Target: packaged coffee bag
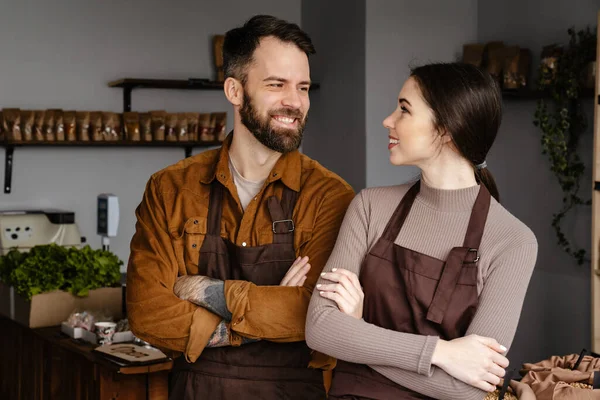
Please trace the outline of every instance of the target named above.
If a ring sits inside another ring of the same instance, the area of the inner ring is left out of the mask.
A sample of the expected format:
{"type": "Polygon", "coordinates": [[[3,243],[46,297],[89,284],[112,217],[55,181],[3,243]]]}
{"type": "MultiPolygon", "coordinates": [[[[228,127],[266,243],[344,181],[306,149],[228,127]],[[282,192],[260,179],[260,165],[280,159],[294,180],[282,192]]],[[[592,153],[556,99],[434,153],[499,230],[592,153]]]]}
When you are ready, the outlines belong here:
{"type": "Polygon", "coordinates": [[[140,120],[140,133],[142,140],[146,142],[150,142],[153,141],[153,134],[151,128],[151,114],[149,113],[141,113],[139,114],[140,120]]]}
{"type": "Polygon", "coordinates": [[[153,141],[165,141],[165,127],[166,111],[150,111],[151,119],[151,129],[152,133],[153,141]]]}
{"type": "Polygon", "coordinates": [[[45,137],[43,130],[46,110],[35,110],[34,113],[34,121],[33,134],[34,138],[32,138],[36,141],[44,141],[44,135],[45,137]]]}
{"type": "Polygon", "coordinates": [[[183,142],[187,142],[189,139],[188,124],[187,113],[178,113],[177,115],[177,119],[176,132],[178,141],[183,142]]]}
{"type": "Polygon", "coordinates": [[[77,140],[86,142],[90,140],[90,112],[84,111],[76,111],[76,124],[77,140]]]}
{"type": "Polygon", "coordinates": [[[199,140],[202,142],[211,142],[216,141],[212,130],[211,129],[211,113],[203,113],[199,115],[199,124],[198,128],[199,134],[199,140]]]}
{"type": "Polygon", "coordinates": [[[21,110],[20,116],[21,126],[21,131],[22,137],[24,141],[32,141],[33,139],[34,112],[29,110],[21,110]]]}
{"type": "MultiPolygon", "coordinates": [[[[214,126],[214,135],[219,142],[223,142],[227,136],[226,129],[226,123],[227,115],[224,111],[220,113],[214,113],[214,119],[215,117],[214,126]]],[[[212,126],[212,121],[211,124],[212,126]]]]}
{"type": "Polygon", "coordinates": [[[198,135],[199,113],[195,113],[191,112],[193,113],[187,113],[188,129],[188,140],[190,141],[197,142],[198,140],[198,135]]]}
{"type": "Polygon", "coordinates": [[[53,142],[56,140],[55,121],[55,114],[54,110],[46,110],[44,120],[43,129],[44,139],[49,142],[53,142]]]}
{"type": "Polygon", "coordinates": [[[103,112],[90,112],[90,135],[92,141],[104,141],[103,126],[103,112]]]}
{"type": "Polygon", "coordinates": [[[140,141],[141,137],[140,132],[140,118],[139,113],[135,112],[126,112],[123,114],[124,126],[124,131],[126,140],[131,141],[140,141]]]}
{"type": "Polygon", "coordinates": [[[52,109],[48,111],[51,111],[54,116],[54,125],[53,130],[55,137],[55,141],[65,141],[64,122],[64,113],[62,109],[52,109]]]}
{"type": "Polygon", "coordinates": [[[171,142],[177,141],[177,131],[176,133],[177,121],[178,115],[174,113],[168,113],[166,116],[166,132],[165,130],[166,141],[171,142]]]}
{"type": "Polygon", "coordinates": [[[65,111],[63,115],[64,128],[65,132],[65,139],[72,142],[77,140],[76,129],[76,111],[65,111]]]}
{"type": "Polygon", "coordinates": [[[21,130],[20,117],[20,109],[16,108],[7,108],[3,109],[4,123],[4,131],[6,136],[9,141],[23,141],[21,130]]]}

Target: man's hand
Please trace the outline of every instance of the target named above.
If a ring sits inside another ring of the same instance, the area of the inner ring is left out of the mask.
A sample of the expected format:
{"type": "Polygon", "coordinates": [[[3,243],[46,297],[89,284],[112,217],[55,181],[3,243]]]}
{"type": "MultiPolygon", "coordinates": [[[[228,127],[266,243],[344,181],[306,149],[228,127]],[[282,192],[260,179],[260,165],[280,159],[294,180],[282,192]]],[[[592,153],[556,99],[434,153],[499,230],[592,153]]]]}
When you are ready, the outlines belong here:
{"type": "Polygon", "coordinates": [[[212,312],[222,317],[227,322],[231,321],[232,314],[227,307],[224,292],[224,282],[220,280],[198,275],[192,276],[186,275],[178,278],[174,286],[174,292],[176,296],[183,300],[187,300],[212,312]]]}
{"type": "Polygon", "coordinates": [[[311,267],[308,263],[309,257],[298,257],[294,262],[282,280],[279,286],[303,286],[306,280],[306,276],[311,267]]]}

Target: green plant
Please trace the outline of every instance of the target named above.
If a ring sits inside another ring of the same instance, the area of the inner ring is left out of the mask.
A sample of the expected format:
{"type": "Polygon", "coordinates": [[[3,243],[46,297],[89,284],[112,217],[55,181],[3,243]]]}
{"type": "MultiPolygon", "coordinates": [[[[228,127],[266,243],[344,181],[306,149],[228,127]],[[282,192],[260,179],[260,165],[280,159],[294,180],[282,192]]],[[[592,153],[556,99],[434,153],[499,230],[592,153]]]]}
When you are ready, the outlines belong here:
{"type": "Polygon", "coordinates": [[[561,229],[561,224],[567,213],[576,206],[592,204],[590,200],[583,200],[579,195],[580,183],[585,167],[577,152],[580,137],[587,127],[586,117],[583,112],[580,99],[582,93],[581,78],[588,63],[595,60],[596,36],[589,28],[577,32],[572,28],[567,31],[570,37],[568,46],[565,46],[556,64],[555,72],[541,66],[538,86],[540,90],[549,94],[552,100],[550,107],[544,99],[539,100],[535,112],[534,125],[539,127],[542,132],[541,142],[542,146],[542,153],[548,156],[551,169],[557,179],[563,193],[562,208],[553,215],[552,226],[556,232],[558,243],[566,253],[574,257],[580,266],[586,261],[586,250],[572,245],[561,229]]]}
{"type": "Polygon", "coordinates": [[[118,286],[120,282],[120,266],[124,264],[110,251],[92,250],[88,245],[80,249],[74,248],[68,248],[54,244],[36,246],[26,253],[22,253],[15,249],[0,258],[0,280],[9,285],[13,286],[18,294],[29,300],[33,295],[58,290],[66,291],[81,297],[87,296],[89,291],[97,288],[118,286]]]}

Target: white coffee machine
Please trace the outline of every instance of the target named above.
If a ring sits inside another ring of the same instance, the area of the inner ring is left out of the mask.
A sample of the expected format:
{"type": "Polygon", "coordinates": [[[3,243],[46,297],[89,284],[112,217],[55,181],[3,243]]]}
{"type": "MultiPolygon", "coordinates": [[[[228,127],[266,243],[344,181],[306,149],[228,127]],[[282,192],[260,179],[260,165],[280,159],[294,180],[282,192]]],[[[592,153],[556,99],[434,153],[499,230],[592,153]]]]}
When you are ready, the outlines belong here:
{"type": "Polygon", "coordinates": [[[42,245],[54,243],[58,245],[70,247],[71,246],[79,247],[86,240],[80,236],[80,232],[75,222],[75,212],[49,209],[51,210],[30,210],[0,211],[0,256],[8,253],[11,249],[16,247],[20,251],[26,252],[36,245],[42,245]]]}

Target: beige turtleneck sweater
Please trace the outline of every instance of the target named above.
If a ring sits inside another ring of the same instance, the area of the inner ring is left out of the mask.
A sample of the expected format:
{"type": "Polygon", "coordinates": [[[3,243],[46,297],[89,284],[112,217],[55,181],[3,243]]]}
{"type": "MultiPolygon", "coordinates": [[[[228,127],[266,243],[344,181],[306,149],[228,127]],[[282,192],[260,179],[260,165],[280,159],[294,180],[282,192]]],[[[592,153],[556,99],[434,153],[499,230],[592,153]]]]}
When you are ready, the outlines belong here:
{"type": "MultiPolygon", "coordinates": [[[[314,290],[307,315],[306,339],[309,346],[318,351],[349,362],[365,364],[400,385],[437,399],[483,399],[484,392],[453,378],[441,369],[432,365],[431,359],[439,337],[418,335],[388,330],[343,314],[333,301],[323,298],[314,290]]],[[[524,299],[537,257],[537,241],[532,231],[492,198],[480,248],[480,260],[478,264],[478,279],[479,307],[466,335],[473,334],[494,338],[509,349],[514,337],[524,299]]],[[[420,191],[395,243],[404,247],[444,260],[454,246],[462,246],[472,208],[479,191],[479,186],[456,190],[436,190],[422,182],[420,191]]],[[[369,250],[380,237],[399,202],[413,183],[403,185],[365,189],[356,196],[348,209],[334,249],[324,269],[344,268],[359,275],[362,262],[369,250]]],[[[328,283],[321,278],[317,283],[328,283]]]]}

